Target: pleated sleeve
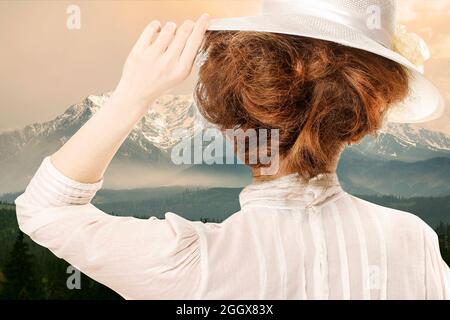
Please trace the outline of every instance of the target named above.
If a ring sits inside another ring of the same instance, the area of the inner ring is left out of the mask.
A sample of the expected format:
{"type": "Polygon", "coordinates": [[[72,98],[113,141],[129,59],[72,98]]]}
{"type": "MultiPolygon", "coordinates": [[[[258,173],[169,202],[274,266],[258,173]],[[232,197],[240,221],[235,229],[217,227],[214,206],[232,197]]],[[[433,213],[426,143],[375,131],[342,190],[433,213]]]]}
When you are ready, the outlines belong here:
{"type": "Polygon", "coordinates": [[[145,220],[131,217],[116,217],[103,212],[91,204],[91,200],[102,186],[103,180],[92,184],[86,184],[75,181],[65,176],[53,166],[49,156],[44,160],[24,192],[15,200],[18,223],[21,230],[37,243],[47,248],[57,256],[67,261],[82,272],[97,281],[109,287],[127,299],[173,299],[196,298],[200,280],[200,260],[199,235],[196,224],[172,213],[166,213],[164,220],[153,217],[145,220]]]}

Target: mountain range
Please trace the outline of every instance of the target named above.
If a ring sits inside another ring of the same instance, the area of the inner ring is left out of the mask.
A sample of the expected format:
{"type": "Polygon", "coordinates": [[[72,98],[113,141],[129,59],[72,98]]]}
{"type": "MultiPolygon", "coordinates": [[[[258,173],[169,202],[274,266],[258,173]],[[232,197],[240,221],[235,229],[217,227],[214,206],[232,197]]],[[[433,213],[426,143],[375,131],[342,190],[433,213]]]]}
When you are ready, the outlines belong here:
{"type": "MultiPolygon", "coordinates": [[[[398,124],[388,123],[376,137],[368,136],[360,143],[346,148],[339,163],[338,174],[344,189],[354,194],[381,195],[385,194],[405,197],[416,196],[441,196],[450,194],[450,139],[447,135],[406,124],[398,124]]],[[[191,95],[167,95],[158,99],[146,115],[135,127],[119,150],[107,172],[105,179],[105,187],[112,189],[124,189],[165,186],[240,187],[251,181],[250,169],[242,165],[173,165],[170,156],[171,149],[179,140],[172,138],[173,131],[180,128],[189,128],[189,135],[200,134],[194,131],[204,123],[197,110],[191,95]]],[[[31,124],[21,129],[0,133],[0,194],[22,191],[44,157],[54,152],[88,120],[109,99],[109,94],[98,95],[91,95],[82,101],[69,107],[65,112],[48,122],[31,124]]]]}

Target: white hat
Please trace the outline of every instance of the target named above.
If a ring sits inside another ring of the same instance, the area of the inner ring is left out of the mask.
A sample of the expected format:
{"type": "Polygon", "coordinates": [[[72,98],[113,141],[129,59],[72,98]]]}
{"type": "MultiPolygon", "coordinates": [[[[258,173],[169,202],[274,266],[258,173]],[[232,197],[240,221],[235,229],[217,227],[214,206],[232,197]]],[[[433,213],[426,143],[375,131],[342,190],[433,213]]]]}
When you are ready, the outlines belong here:
{"type": "Polygon", "coordinates": [[[253,16],[246,16],[211,20],[208,30],[227,30],[260,31],[295,35],[325,40],[360,49],[379,55],[399,63],[410,70],[410,91],[405,100],[391,107],[387,116],[387,121],[402,123],[416,123],[428,121],[438,118],[444,110],[444,100],[436,87],[423,76],[423,64],[429,57],[429,53],[425,43],[417,34],[407,33],[403,26],[398,26],[396,20],[397,1],[393,0],[262,0],[262,10],[260,14],[253,16]]]}

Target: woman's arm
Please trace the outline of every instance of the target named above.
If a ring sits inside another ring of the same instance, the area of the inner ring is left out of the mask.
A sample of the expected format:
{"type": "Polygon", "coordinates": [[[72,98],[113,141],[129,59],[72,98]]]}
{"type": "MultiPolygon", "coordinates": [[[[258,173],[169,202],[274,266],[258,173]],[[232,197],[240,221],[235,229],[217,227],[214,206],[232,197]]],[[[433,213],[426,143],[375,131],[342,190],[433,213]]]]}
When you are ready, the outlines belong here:
{"type": "Polygon", "coordinates": [[[174,214],[166,213],[165,219],[150,218],[146,219],[113,216],[105,213],[89,203],[102,183],[86,184],[70,179],[58,171],[50,162],[50,157],[46,157],[23,193],[15,200],[18,223],[21,230],[39,245],[47,248],[58,257],[63,259],[91,278],[109,287],[127,299],[193,299],[200,293],[202,248],[198,228],[204,224],[189,221],[174,214]]]}
{"type": "Polygon", "coordinates": [[[100,180],[113,157],[134,126],[145,114],[148,108],[156,98],[188,77],[208,24],[209,16],[205,13],[195,22],[187,20],[177,29],[175,23],[169,22],[162,29],[158,21],[154,21],[148,25],[133,48],[126,61],[120,81],[110,100],[69,140],[51,157],[51,161],[58,170],[71,179],[84,183],[93,183],[100,180]]]}
{"type": "Polygon", "coordinates": [[[204,16],[195,23],[187,21],[177,31],[172,23],[161,29],[158,22],[152,22],[146,29],[134,47],[125,65],[122,77],[110,101],[89,120],[52,158],[46,157],[23,193],[15,200],[18,223],[21,230],[37,243],[47,248],[92,278],[113,289],[124,297],[132,299],[155,298],[193,298],[197,294],[201,277],[201,249],[196,223],[184,219],[174,214],[166,214],[166,219],[138,219],[130,217],[118,217],[106,214],[92,205],[91,200],[101,187],[103,174],[117,150],[137,121],[147,112],[147,108],[156,97],[188,76],[207,25],[208,17],[204,16]]]}

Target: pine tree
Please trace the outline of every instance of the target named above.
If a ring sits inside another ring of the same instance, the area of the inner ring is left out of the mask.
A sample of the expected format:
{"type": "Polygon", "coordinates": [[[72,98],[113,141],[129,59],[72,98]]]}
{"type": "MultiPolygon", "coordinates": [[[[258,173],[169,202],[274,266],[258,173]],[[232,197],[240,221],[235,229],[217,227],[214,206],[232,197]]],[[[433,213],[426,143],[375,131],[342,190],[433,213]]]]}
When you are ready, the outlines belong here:
{"type": "Polygon", "coordinates": [[[35,265],[33,262],[33,257],[30,253],[29,247],[24,238],[24,234],[19,231],[19,233],[14,244],[13,248],[10,253],[9,259],[5,266],[4,273],[6,280],[4,283],[2,294],[3,298],[12,299],[36,299],[40,297],[41,289],[36,277],[35,270],[35,265]]]}

